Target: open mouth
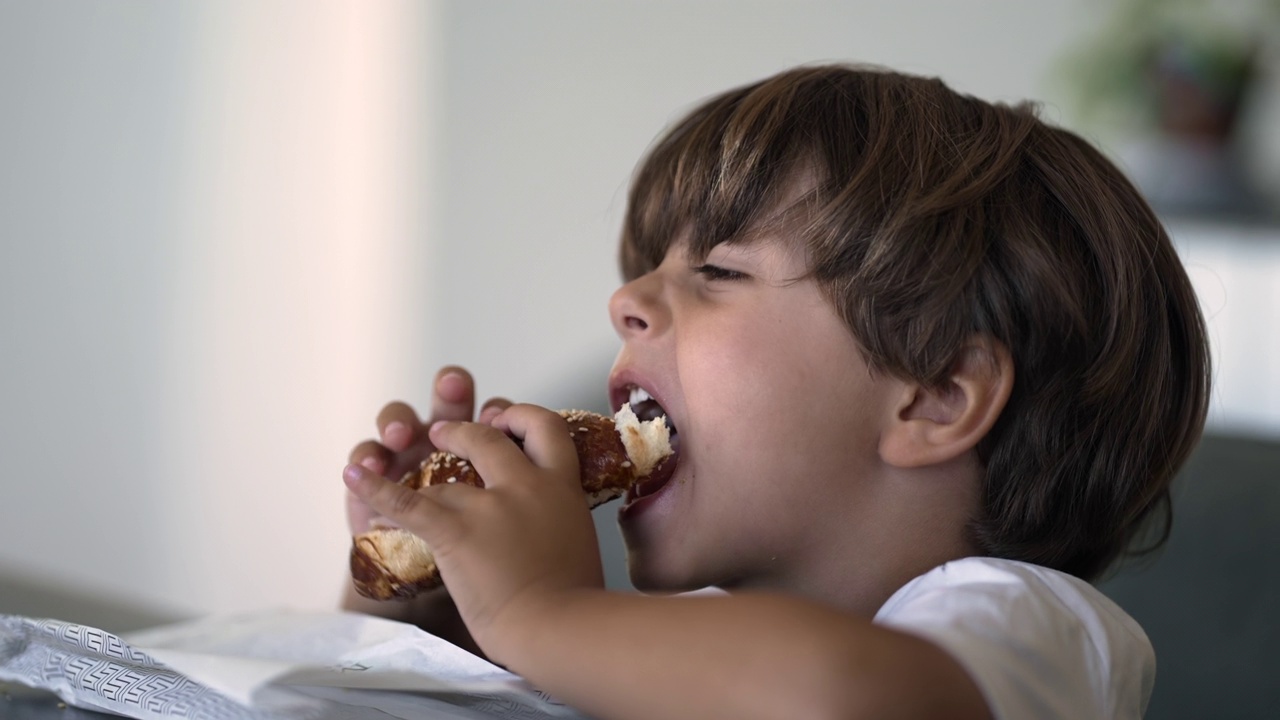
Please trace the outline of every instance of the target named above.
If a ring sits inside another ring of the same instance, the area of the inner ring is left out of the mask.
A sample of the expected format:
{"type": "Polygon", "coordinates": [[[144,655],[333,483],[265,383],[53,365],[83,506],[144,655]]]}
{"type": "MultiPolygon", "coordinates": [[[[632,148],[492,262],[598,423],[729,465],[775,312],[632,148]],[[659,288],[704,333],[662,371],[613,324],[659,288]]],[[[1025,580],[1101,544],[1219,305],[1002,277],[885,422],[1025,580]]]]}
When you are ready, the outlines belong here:
{"type": "Polygon", "coordinates": [[[678,461],[680,445],[679,433],[666,410],[644,389],[633,385],[629,390],[629,402],[632,410],[640,421],[650,421],[656,418],[661,418],[668,429],[672,450],[672,454],[658,465],[648,476],[637,483],[627,492],[624,503],[628,504],[657,493],[665,487],[673,477],[678,461]]]}

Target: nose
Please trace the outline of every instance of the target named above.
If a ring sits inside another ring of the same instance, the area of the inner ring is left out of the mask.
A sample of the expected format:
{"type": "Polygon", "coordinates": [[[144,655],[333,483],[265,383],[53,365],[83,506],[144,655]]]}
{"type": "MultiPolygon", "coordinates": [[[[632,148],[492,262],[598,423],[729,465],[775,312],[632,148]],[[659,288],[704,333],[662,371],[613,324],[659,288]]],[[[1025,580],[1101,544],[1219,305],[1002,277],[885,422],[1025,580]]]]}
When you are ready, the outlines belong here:
{"type": "Polygon", "coordinates": [[[661,302],[659,280],[655,277],[656,273],[649,273],[625,284],[614,292],[609,302],[611,320],[618,335],[624,340],[639,336],[650,335],[660,331],[665,324],[666,313],[661,302]]]}

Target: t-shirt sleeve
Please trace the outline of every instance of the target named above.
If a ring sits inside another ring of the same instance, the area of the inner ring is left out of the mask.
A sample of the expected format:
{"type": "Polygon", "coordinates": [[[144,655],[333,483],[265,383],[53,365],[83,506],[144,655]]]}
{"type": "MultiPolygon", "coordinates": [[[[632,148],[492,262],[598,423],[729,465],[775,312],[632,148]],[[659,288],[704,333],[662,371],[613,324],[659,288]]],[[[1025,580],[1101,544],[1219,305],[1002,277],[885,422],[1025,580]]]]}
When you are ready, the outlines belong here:
{"type": "Polygon", "coordinates": [[[945,564],[905,585],[882,608],[874,620],[879,624],[923,637],[945,649],[964,667],[981,690],[995,718],[1142,718],[1154,682],[1155,660],[1150,643],[1138,624],[1091,585],[1067,575],[1025,563],[984,558],[970,558],[945,564]]]}

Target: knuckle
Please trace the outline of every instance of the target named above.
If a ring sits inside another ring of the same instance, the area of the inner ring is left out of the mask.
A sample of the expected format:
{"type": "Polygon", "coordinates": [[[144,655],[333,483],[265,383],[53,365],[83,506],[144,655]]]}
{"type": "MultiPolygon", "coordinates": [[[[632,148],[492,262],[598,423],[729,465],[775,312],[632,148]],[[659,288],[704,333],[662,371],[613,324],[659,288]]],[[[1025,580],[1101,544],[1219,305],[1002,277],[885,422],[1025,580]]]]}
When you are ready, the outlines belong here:
{"type": "Polygon", "coordinates": [[[490,452],[496,449],[504,446],[511,441],[506,435],[492,426],[480,425],[475,425],[475,446],[482,452],[490,452]]]}
{"type": "Polygon", "coordinates": [[[389,504],[393,514],[397,516],[408,515],[418,508],[421,499],[416,492],[399,486],[391,487],[392,494],[389,504]]]}
{"type": "Polygon", "coordinates": [[[558,413],[539,406],[529,405],[524,405],[519,407],[527,426],[531,431],[543,433],[567,433],[568,424],[565,418],[558,413]]]}
{"type": "Polygon", "coordinates": [[[568,421],[560,413],[544,408],[538,408],[538,415],[536,416],[539,422],[545,423],[549,429],[559,430],[568,427],[568,421]]]}

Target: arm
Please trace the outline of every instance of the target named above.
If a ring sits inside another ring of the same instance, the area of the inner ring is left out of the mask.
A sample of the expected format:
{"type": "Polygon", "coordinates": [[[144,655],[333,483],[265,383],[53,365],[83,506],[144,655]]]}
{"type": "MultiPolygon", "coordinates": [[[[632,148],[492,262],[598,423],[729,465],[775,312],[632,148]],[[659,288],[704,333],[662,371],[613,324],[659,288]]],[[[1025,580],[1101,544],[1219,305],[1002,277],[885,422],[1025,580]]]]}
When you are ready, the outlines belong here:
{"type": "Polygon", "coordinates": [[[534,406],[514,406],[494,419],[494,427],[447,422],[430,428],[435,444],[470,460],[487,482],[484,489],[458,484],[437,485],[413,493],[353,464],[343,474],[352,493],[430,543],[466,626],[488,656],[562,700],[601,718],[988,717],[984,700],[970,678],[950,656],[932,644],[802,598],[757,594],[728,597],[661,598],[605,592],[594,530],[577,477],[577,458],[562,418],[534,406]],[[523,439],[523,451],[508,436],[523,439]]]}
{"type": "Polygon", "coordinates": [[[660,598],[592,591],[576,591],[531,601],[507,622],[500,660],[538,686],[581,709],[603,718],[909,718],[989,718],[985,700],[964,670],[944,651],[924,640],[881,627],[833,609],[796,598],[756,594],[721,597],[660,598]]]}

